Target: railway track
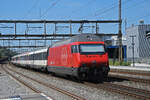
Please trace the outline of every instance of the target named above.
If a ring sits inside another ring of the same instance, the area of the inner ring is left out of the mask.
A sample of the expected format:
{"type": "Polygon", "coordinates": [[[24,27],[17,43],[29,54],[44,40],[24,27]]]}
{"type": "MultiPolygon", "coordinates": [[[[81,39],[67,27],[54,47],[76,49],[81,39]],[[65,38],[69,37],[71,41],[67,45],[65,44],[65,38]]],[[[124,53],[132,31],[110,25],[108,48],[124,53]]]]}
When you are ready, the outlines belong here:
{"type": "Polygon", "coordinates": [[[124,79],[130,80],[131,81],[143,83],[150,84],[150,80],[149,79],[145,79],[132,77],[127,76],[115,75],[110,74],[107,76],[112,77],[124,79]]]}
{"type": "MultiPolygon", "coordinates": [[[[130,96],[138,99],[149,100],[150,100],[150,94],[149,96],[150,92],[150,91],[146,90],[144,90],[136,88],[126,86],[122,85],[115,84],[106,82],[103,83],[105,84],[97,84],[86,82],[82,83],[85,85],[99,89],[104,89],[102,90],[110,91],[116,93],[118,93],[124,95],[130,96]]],[[[75,99],[78,100],[82,100],[80,99],[75,99]]],[[[46,85],[45,82],[44,85],[46,85]]],[[[81,99],[83,100],[85,98],[81,99]]],[[[45,75],[47,75],[46,73],[45,75]]],[[[29,76],[28,78],[30,78],[29,76]]]]}
{"type": "MultiPolygon", "coordinates": [[[[12,69],[7,67],[8,70],[13,72],[19,75],[20,76],[27,78],[35,82],[37,82],[37,83],[42,85],[46,87],[54,90],[59,92],[72,98],[72,99],[79,100],[87,100],[85,98],[78,96],[69,92],[59,88],[55,87],[54,85],[48,84],[38,80],[25,75],[12,69]]],[[[40,93],[42,92],[30,86],[28,86],[28,83],[27,85],[24,81],[23,84],[32,89],[34,89],[32,90],[38,93],[40,93]]],[[[5,69],[3,70],[7,71],[7,73],[16,78],[15,79],[17,78],[18,81],[20,82],[20,81],[19,80],[21,79],[19,79],[9,72],[5,69]]],[[[21,84],[22,82],[21,80],[21,82],[21,84]]]]}
{"type": "Polygon", "coordinates": [[[122,85],[115,84],[111,83],[105,82],[102,84],[92,84],[94,83],[85,82],[84,84],[88,86],[90,86],[98,89],[102,89],[116,93],[118,93],[124,95],[130,96],[135,98],[138,99],[146,100],[150,100],[150,91],[136,88],[131,87],[122,85]]]}
{"type": "Polygon", "coordinates": [[[133,72],[129,72],[125,71],[127,72],[122,71],[118,71],[112,70],[109,72],[116,73],[124,74],[137,75],[146,76],[150,76],[150,73],[145,73],[133,72]]]}
{"type": "Polygon", "coordinates": [[[41,91],[35,88],[31,85],[30,85],[26,82],[20,79],[16,76],[11,73],[2,66],[1,68],[9,75],[14,78],[14,79],[18,81],[22,84],[30,89],[36,93],[46,96],[48,100],[55,100],[53,97],[49,96],[41,91]]]}

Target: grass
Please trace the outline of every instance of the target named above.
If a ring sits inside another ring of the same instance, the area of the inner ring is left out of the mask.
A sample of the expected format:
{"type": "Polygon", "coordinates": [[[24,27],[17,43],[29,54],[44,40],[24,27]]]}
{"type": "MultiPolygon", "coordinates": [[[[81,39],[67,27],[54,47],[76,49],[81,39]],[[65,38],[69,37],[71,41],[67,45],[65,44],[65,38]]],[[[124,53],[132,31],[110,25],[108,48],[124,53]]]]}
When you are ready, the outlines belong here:
{"type": "Polygon", "coordinates": [[[131,62],[127,62],[125,61],[121,62],[121,63],[120,65],[119,61],[115,61],[114,65],[113,62],[113,60],[109,60],[109,65],[120,66],[128,66],[132,63],[131,62]]]}

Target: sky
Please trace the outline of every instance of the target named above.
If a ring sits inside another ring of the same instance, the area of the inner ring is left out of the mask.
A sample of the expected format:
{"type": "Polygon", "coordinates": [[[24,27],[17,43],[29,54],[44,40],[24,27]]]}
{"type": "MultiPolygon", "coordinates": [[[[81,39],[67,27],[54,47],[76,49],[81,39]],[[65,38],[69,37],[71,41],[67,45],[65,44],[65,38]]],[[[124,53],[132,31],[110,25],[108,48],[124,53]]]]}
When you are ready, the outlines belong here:
{"type": "MultiPolygon", "coordinates": [[[[49,20],[114,20],[118,19],[118,0],[0,0],[0,20],[42,20],[40,19],[49,20]]],[[[123,24],[122,22],[123,35],[125,32],[125,19],[127,23],[127,27],[131,26],[133,24],[138,24],[140,20],[144,20],[145,25],[150,23],[150,8],[149,3],[150,5],[150,0],[122,0],[122,16],[123,24]]],[[[104,24],[100,28],[102,32],[111,32],[109,33],[117,32],[117,29],[118,25],[114,24],[108,25],[110,24],[104,24]]]]}

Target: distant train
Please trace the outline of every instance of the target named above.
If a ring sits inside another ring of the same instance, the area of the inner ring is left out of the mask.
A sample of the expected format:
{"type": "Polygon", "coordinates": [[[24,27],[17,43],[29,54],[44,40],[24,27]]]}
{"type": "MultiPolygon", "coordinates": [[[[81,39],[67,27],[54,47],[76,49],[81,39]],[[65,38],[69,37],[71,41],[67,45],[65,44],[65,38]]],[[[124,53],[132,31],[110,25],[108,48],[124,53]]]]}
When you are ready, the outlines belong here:
{"type": "Polygon", "coordinates": [[[26,67],[39,69],[45,71],[52,72],[50,73],[60,74],[68,76],[75,77],[81,80],[85,80],[90,79],[94,80],[103,79],[103,77],[107,77],[109,70],[110,70],[108,60],[108,53],[106,52],[104,42],[100,41],[100,37],[92,34],[82,34],[80,35],[74,36],[71,38],[67,40],[61,41],[54,44],[50,47],[43,49],[31,52],[29,52],[17,55],[13,57],[12,56],[11,62],[14,64],[26,67]]]}

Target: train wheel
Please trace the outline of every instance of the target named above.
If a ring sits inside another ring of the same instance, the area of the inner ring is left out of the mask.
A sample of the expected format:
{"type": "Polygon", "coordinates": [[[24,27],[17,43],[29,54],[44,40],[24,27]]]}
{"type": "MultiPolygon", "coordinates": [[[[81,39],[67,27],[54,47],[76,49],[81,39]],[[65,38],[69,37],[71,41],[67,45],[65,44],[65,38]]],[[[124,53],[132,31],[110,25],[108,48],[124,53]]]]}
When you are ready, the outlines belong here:
{"type": "Polygon", "coordinates": [[[47,67],[46,66],[45,71],[48,75],[49,73],[47,67]]]}
{"type": "Polygon", "coordinates": [[[76,79],[79,83],[83,83],[84,79],[80,77],[76,77],[76,79]]]}
{"type": "Polygon", "coordinates": [[[57,75],[53,72],[51,72],[49,73],[53,76],[55,76],[57,75]]]}
{"type": "Polygon", "coordinates": [[[100,72],[97,74],[91,76],[93,77],[90,77],[90,80],[95,83],[99,83],[103,82],[104,76],[103,78],[103,74],[104,73],[100,72]]]}
{"type": "Polygon", "coordinates": [[[70,76],[70,77],[73,81],[77,81],[78,78],[74,76],[70,76]]]}
{"type": "Polygon", "coordinates": [[[107,82],[108,78],[108,72],[104,72],[103,75],[105,77],[103,77],[107,82]]]}

